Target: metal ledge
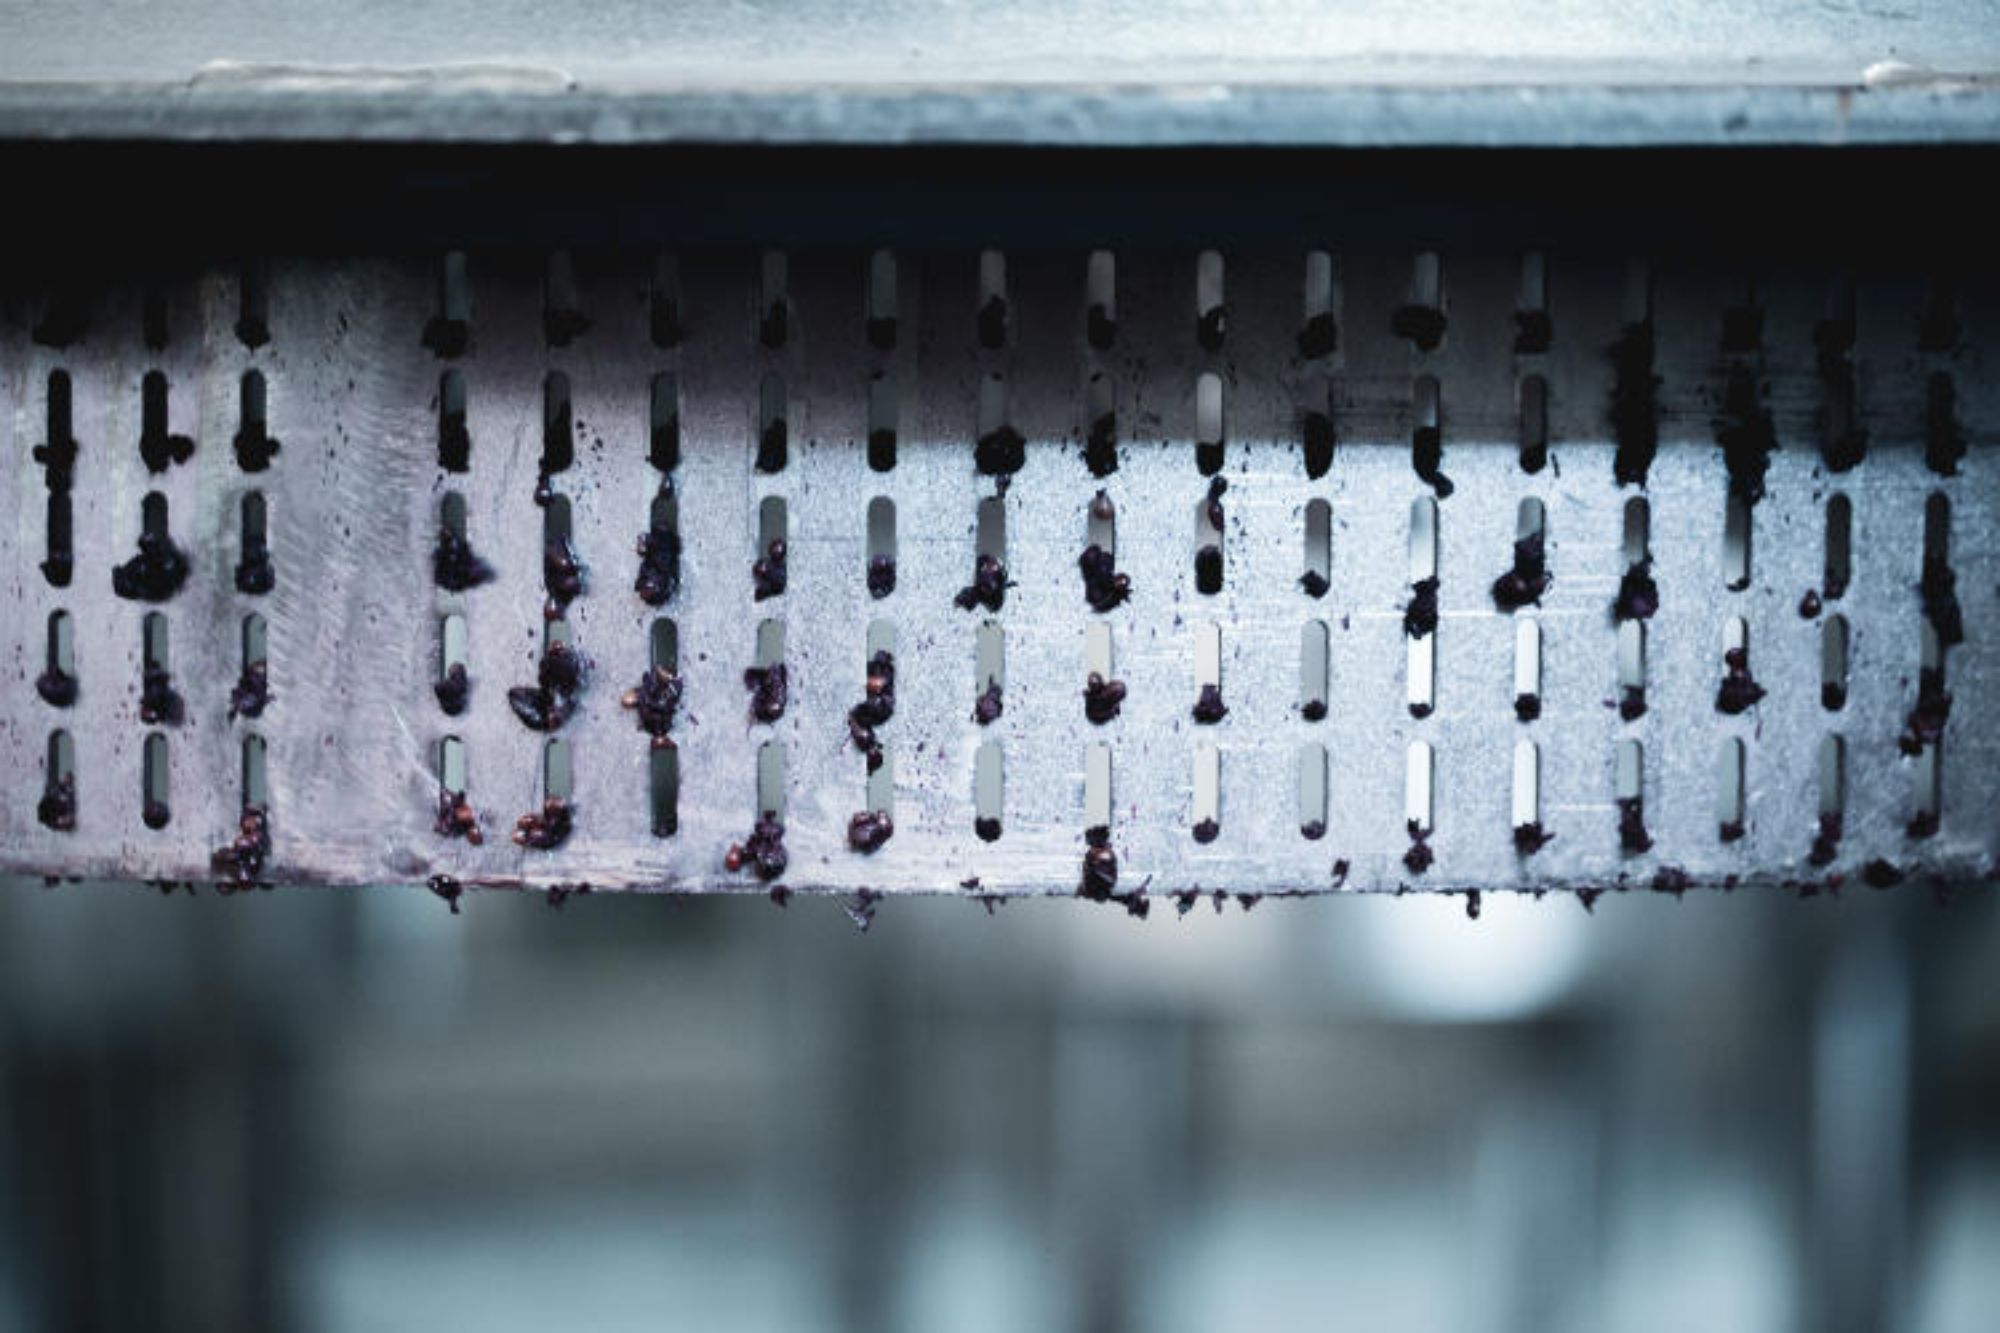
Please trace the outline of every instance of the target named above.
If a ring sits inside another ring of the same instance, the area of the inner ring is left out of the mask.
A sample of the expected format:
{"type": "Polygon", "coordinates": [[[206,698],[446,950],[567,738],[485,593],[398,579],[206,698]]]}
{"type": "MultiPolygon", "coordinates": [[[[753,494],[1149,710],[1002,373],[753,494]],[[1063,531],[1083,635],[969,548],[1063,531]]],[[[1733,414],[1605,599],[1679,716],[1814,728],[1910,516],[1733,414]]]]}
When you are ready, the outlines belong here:
{"type": "Polygon", "coordinates": [[[1177,86],[743,90],[626,93],[481,89],[332,90],[20,84],[0,87],[0,138],[21,140],[360,141],[628,145],[681,143],[826,145],[1025,144],[1053,147],[1583,147],[1979,144],[2000,142],[2000,88],[1985,84],[1912,87],[1491,87],[1485,88],[1177,86]]]}
{"type": "Polygon", "coordinates": [[[703,0],[488,0],[423,4],[273,0],[247,8],[201,0],[61,6],[0,1],[0,135],[31,139],[110,138],[645,143],[1420,146],[1586,146],[2000,142],[2000,29],[1981,0],[1931,0],[1917,9],[1708,0],[1432,0],[1419,7],[1402,0],[1027,0],[995,6],[896,0],[860,8],[821,0],[714,5],[703,0]]]}

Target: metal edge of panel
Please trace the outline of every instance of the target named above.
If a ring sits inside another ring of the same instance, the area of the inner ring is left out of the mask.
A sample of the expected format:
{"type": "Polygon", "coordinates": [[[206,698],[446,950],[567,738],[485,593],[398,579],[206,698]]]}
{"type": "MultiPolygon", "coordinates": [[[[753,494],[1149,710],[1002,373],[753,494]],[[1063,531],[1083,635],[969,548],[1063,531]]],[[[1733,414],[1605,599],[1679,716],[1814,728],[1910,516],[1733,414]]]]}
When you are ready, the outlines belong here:
{"type": "Polygon", "coordinates": [[[1519,85],[1443,87],[1136,84],[1092,87],[1000,85],[605,91],[582,88],[362,88],[237,85],[0,83],[0,140],[320,141],[639,145],[683,143],[827,145],[1008,144],[1053,147],[1584,147],[1983,144],[2000,142],[2000,86],[1982,79],[1895,84],[1691,86],[1519,85]]]}

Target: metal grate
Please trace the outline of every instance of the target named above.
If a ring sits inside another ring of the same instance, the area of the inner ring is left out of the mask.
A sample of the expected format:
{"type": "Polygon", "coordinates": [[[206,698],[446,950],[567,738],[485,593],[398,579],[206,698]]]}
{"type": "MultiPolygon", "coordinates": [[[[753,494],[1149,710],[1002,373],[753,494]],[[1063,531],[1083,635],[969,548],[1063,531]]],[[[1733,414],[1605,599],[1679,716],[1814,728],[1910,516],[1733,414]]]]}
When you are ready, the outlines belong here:
{"type": "Polygon", "coordinates": [[[1992,873],[1996,560],[1990,285],[1507,255],[1360,255],[1250,246],[1217,252],[474,254],[437,262],[275,259],[177,284],[21,302],[0,323],[11,519],[0,536],[14,685],[1,708],[0,869],[136,879],[362,883],[444,876],[456,884],[763,891],[752,827],[767,809],[780,819],[792,889],[1068,894],[1086,885],[1087,829],[1105,826],[1121,893],[1579,888],[1992,873]],[[184,583],[157,603],[113,593],[152,510],[188,563],[184,583]],[[437,586],[439,531],[456,524],[492,578],[458,592],[437,586]],[[1109,544],[1130,595],[1093,610],[1078,557],[1109,544]],[[870,712],[850,724],[879,651],[893,654],[893,717],[870,712]],[[658,745],[660,690],[622,706],[654,664],[677,674],[679,705],[658,745]],[[758,720],[745,672],[783,663],[783,714],[758,720]],[[462,788],[482,841],[440,833],[445,788],[462,788]],[[542,664],[557,641],[588,664],[573,699],[542,664]],[[1124,687],[1114,719],[1087,716],[1090,672],[1124,687]],[[529,822],[564,792],[567,838],[529,822]],[[982,553],[1004,566],[1004,599],[977,581],[982,553]],[[268,853],[242,819],[246,803],[268,811],[268,853]],[[261,712],[246,665],[268,662],[261,712]]]}

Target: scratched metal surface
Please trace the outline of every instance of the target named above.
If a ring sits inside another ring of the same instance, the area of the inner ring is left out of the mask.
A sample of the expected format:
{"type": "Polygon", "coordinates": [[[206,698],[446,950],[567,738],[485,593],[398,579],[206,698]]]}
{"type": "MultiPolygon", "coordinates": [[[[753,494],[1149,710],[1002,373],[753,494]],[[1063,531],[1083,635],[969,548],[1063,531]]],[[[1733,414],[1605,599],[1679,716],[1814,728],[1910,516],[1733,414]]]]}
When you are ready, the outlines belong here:
{"type": "Polygon", "coordinates": [[[450,476],[435,463],[439,361],[418,340],[437,303],[434,265],[380,261],[273,261],[268,345],[236,341],[236,278],[220,271],[171,290],[168,346],[144,346],[136,292],[102,293],[83,341],[61,351],[31,343],[27,305],[0,311],[7,526],[0,533],[8,687],[0,706],[0,870],[135,879],[202,879],[238,821],[240,737],[254,730],[270,744],[272,881],[420,881],[717,891],[766,887],[723,863],[756,815],[755,747],[779,743],[787,756],[788,885],[796,889],[1068,894],[1079,879],[1087,748],[1109,746],[1121,887],[1247,891],[1575,887],[1648,883],[1670,866],[1701,882],[1846,878],[1878,859],[1911,876],[1987,876],[2000,840],[1995,803],[1996,393],[1985,360],[1999,325],[1991,289],[1960,289],[1964,342],[1954,353],[1917,352],[1918,282],[1861,277],[1856,360],[1869,457],[1837,478],[1819,465],[1813,342],[1826,273],[1758,273],[1769,400],[1781,444],[1755,522],[1753,584],[1729,593],[1722,570],[1726,477],[1713,435],[1721,312],[1740,288],[1702,271],[1654,274],[1662,444],[1647,486],[1662,607],[1648,630],[1648,714],[1620,721],[1614,624],[1625,490],[1612,483],[1607,349],[1627,317],[1623,266],[1552,261],[1550,353],[1518,359],[1511,348],[1519,258],[1446,255],[1448,336],[1427,355],[1389,332],[1410,283],[1410,256],[1341,256],[1335,293],[1340,351],[1316,364],[1298,358],[1303,255],[1254,250],[1226,255],[1227,343],[1212,355],[1196,345],[1193,253],[1120,254],[1116,348],[1096,353],[1083,337],[1085,255],[1041,252],[1010,257],[1011,345],[986,352],[975,341],[976,255],[901,255],[898,342],[883,353],[862,337],[866,255],[792,254],[790,338],[775,352],[756,341],[757,255],[682,256],[683,345],[662,351],[647,340],[648,260],[580,256],[580,303],[592,326],[565,349],[545,345],[539,262],[474,254],[468,383],[471,470],[450,476]],[[539,800],[541,738],[514,719],[504,690],[532,681],[541,625],[541,380],[550,368],[573,380],[578,456],[553,486],[571,498],[589,586],[568,617],[594,672],[562,735],[575,754],[575,833],[559,851],[523,851],[507,833],[539,800]],[[675,729],[683,775],[676,835],[650,834],[647,740],[617,700],[645,665],[651,610],[634,595],[635,548],[658,477],[647,462],[650,375],[675,370],[682,392],[682,590],[660,613],[677,621],[687,697],[675,729]],[[140,606],[111,596],[110,569],[133,552],[145,492],[163,492],[193,574],[165,610],[186,722],[169,728],[173,819],[157,832],[141,823],[140,606]],[[973,724],[975,615],[951,605],[973,568],[975,505],[996,488],[971,462],[979,378],[1004,373],[1028,459],[1007,490],[1006,712],[988,729],[973,724]],[[1908,839],[1920,768],[1896,747],[1917,686],[1924,505],[1946,494],[1968,639],[1950,653],[1941,832],[1908,839]],[[1429,492],[1410,467],[1412,380],[1438,377],[1452,495],[1441,503],[1437,710],[1419,721],[1404,707],[1410,501],[1429,492]],[[1117,383],[1121,466],[1108,480],[1132,601],[1103,617],[1086,609],[1076,565],[1095,481],[1080,458],[1085,378],[1098,369],[1117,383]],[[866,804],[863,758],[846,741],[845,710],[861,698],[867,627],[894,623],[899,697],[882,735],[895,772],[894,838],[869,857],[847,849],[847,818],[866,804]],[[1514,618],[1496,611],[1487,589],[1508,564],[1518,501],[1546,502],[1553,587],[1534,614],[1545,632],[1542,718],[1524,725],[1513,714],[1514,618]],[[1820,579],[1824,502],[1837,489],[1855,504],[1855,576],[1837,609],[1853,626],[1852,695],[1841,713],[1820,707],[1819,627],[1796,609],[1820,579]],[[1193,587],[1195,379],[1209,369],[1226,384],[1226,582],[1212,598],[1193,587]],[[58,367],[74,379],[76,578],[60,590],[42,578],[45,383],[58,367]],[[499,578],[467,594],[439,593],[429,576],[437,508],[447,488],[466,494],[472,542],[499,578]],[[793,699],[779,724],[752,725],[741,678],[765,616],[785,622],[793,699]],[[1923,377],[1951,369],[1972,447],[1957,477],[1937,477],[1923,462],[1923,377]],[[483,847],[436,834],[436,745],[447,733],[464,739],[483,847]],[[268,495],[277,587],[253,599],[233,587],[238,499],[253,484],[268,495]],[[172,428],[197,442],[191,461],[149,478],[137,452],[142,374],[170,377],[172,428]],[[1831,867],[1808,866],[1819,806],[1815,756],[1828,733],[1849,747],[1845,833],[1831,867]],[[272,702],[258,722],[226,718],[244,612],[269,621],[272,702]],[[750,596],[758,502],[772,494],[791,506],[790,590],[759,606],[750,596]],[[1429,872],[1406,869],[1405,755],[1421,739],[1438,757],[1429,872]],[[1725,618],[1746,618],[1764,702],[1737,719],[1715,711],[1725,618]],[[1540,745],[1545,849],[1523,858],[1512,842],[1512,751],[1522,738],[1540,745]],[[470,625],[471,708],[450,720],[433,697],[439,616],[452,610],[470,625]],[[1111,626],[1124,715],[1104,728],[1082,718],[1085,625],[1111,626]],[[275,463],[252,479],[232,455],[241,374],[266,374],[275,463]],[[50,612],[75,617],[81,698],[59,711],[35,695],[50,612]],[[1625,738],[1644,744],[1648,854],[1620,851],[1613,755],[1625,738]],[[1531,476],[1516,461],[1516,381],[1531,370],[1549,378],[1551,466],[1531,476]],[[74,734],[79,808],[73,833],[38,823],[48,734],[74,734]],[[777,476],[752,471],[760,381],[774,371],[787,381],[791,461],[777,476]],[[879,602],[864,587],[866,504],[878,495],[898,510],[900,582],[879,602]],[[1332,712],[1315,724],[1297,710],[1300,628],[1316,618],[1331,629],[1332,712]],[[899,384],[901,449],[892,472],[866,464],[865,383],[879,371],[899,384]],[[1308,479],[1297,442],[1302,401],[1331,375],[1340,443],[1326,476],[1308,479]],[[1747,742],[1747,836],[1717,838],[1715,751],[1727,735],[1747,742]],[[991,844],[974,836],[973,753],[987,739],[1005,753],[1004,834],[991,844]],[[1312,741],[1332,759],[1326,836],[1302,838],[1294,783],[1299,746],[1312,741]],[[1332,588],[1318,601],[1301,592],[1303,506],[1317,496],[1332,504],[1332,588]],[[1194,633],[1221,627],[1226,721],[1194,726],[1194,633]],[[1221,751],[1220,836],[1204,847],[1191,838],[1194,750],[1204,742],[1221,751]]]}

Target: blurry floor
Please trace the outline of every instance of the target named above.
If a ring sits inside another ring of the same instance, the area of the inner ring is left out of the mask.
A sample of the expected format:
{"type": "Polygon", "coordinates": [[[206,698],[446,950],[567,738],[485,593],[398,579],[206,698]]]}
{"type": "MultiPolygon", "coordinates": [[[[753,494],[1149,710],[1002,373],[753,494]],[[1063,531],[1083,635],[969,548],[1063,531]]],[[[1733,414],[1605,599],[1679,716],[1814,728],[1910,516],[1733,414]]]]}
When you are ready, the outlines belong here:
{"type": "Polygon", "coordinates": [[[1273,902],[1137,921],[1078,903],[887,902],[864,937],[835,902],[692,901],[473,897],[459,918],[421,891],[285,892],[230,899],[83,886],[8,885],[0,897],[0,1329],[591,1330],[605,1329],[1207,1331],[1321,1326],[1418,1330],[1991,1330],[2000,1320],[2000,921],[1986,892],[1937,908],[1923,888],[1800,902],[1774,891],[1711,896],[1608,895],[1587,915],[1573,899],[1487,898],[1476,922],[1456,898],[1273,902]]]}

